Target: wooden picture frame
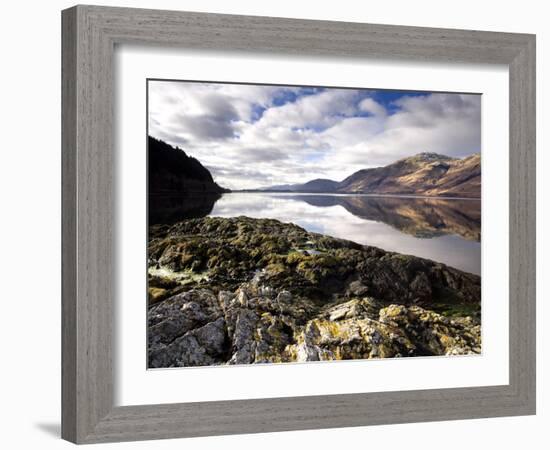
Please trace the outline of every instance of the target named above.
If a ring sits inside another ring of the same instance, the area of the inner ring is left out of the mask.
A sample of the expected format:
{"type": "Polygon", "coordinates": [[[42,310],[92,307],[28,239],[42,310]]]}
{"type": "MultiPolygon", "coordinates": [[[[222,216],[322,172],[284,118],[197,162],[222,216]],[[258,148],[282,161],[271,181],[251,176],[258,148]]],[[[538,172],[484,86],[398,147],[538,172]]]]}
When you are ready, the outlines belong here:
{"type": "Polygon", "coordinates": [[[535,39],[534,35],[320,21],[88,6],[76,6],[62,12],[62,205],[63,209],[62,228],[62,437],[76,443],[87,443],[278,431],[535,414],[535,39]],[[113,136],[113,53],[116,44],[150,44],[198,49],[253,51],[271,54],[301,54],[336,57],[407,59],[421,61],[502,64],[509,66],[510,106],[509,111],[510,175],[509,384],[496,386],[207,402],[113,407],[113,303],[114,299],[113,222],[114,209],[113,180],[114,141],[113,136]]]}

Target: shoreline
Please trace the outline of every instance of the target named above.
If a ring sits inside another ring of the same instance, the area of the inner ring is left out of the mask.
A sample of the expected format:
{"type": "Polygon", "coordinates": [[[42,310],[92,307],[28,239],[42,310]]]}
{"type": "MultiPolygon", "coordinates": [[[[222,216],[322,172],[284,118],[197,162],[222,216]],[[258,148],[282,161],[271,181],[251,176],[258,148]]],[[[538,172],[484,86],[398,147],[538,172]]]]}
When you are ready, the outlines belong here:
{"type": "Polygon", "coordinates": [[[309,196],[316,195],[321,196],[350,197],[372,197],[395,198],[433,199],[452,200],[466,200],[481,201],[481,197],[469,197],[447,196],[432,196],[417,194],[388,194],[366,193],[346,193],[324,192],[304,192],[282,191],[256,191],[241,190],[237,191],[230,191],[222,193],[222,195],[233,194],[257,194],[282,195],[280,196],[289,195],[300,195],[309,196]]]}

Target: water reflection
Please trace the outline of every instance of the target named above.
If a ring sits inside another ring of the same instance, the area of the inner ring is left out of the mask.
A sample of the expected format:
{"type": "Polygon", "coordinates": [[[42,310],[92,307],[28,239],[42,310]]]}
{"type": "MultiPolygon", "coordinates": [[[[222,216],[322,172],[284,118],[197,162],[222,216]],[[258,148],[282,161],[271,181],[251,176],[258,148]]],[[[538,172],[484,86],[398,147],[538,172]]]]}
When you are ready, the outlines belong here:
{"type": "Polygon", "coordinates": [[[271,218],[294,223],[310,231],[350,240],[367,245],[373,245],[384,249],[431,259],[471,273],[480,274],[481,266],[480,248],[481,220],[481,206],[479,200],[413,198],[407,197],[373,197],[361,195],[339,195],[252,193],[232,193],[224,195],[215,203],[210,215],[222,217],[233,217],[242,215],[258,218],[271,218]]]}
{"type": "Polygon", "coordinates": [[[150,225],[157,224],[171,224],[189,218],[198,218],[208,216],[212,211],[215,203],[222,195],[211,193],[203,194],[191,194],[175,196],[174,195],[150,194],[148,198],[148,220],[150,225]]]}
{"type": "Polygon", "coordinates": [[[385,223],[403,232],[419,238],[429,238],[451,234],[460,236],[468,240],[480,241],[481,231],[481,214],[480,201],[476,200],[397,197],[381,197],[337,195],[302,195],[291,197],[295,200],[303,201],[313,206],[324,207],[339,205],[355,216],[365,219],[385,223]]]}

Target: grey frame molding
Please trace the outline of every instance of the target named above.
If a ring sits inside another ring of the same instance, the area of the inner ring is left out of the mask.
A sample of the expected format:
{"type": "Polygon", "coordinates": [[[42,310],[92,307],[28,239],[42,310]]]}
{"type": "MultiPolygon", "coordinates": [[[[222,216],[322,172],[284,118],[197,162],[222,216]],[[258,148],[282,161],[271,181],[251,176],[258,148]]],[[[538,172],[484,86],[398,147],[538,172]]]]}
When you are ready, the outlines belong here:
{"type": "Polygon", "coordinates": [[[76,6],[62,12],[62,238],[62,438],[78,443],[86,443],[278,431],[535,414],[535,52],[535,35],[321,21],[88,6],[76,6]],[[113,165],[115,148],[113,142],[113,54],[115,44],[134,43],[202,49],[362,58],[368,57],[448,62],[505,64],[509,67],[510,91],[510,379],[508,385],[483,387],[266,399],[114,407],[112,353],[114,297],[113,226],[113,165]]]}

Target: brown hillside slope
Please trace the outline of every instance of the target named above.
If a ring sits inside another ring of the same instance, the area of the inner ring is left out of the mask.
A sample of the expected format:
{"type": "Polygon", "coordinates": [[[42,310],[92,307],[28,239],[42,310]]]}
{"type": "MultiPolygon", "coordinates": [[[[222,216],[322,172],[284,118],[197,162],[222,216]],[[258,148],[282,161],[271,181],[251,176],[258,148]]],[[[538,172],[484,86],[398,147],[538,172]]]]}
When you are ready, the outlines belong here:
{"type": "Polygon", "coordinates": [[[475,154],[463,159],[457,159],[433,153],[421,153],[412,157],[403,159],[384,167],[360,170],[344,180],[339,185],[337,191],[343,193],[352,193],[422,195],[479,198],[481,197],[481,162],[479,154],[475,154]]]}

